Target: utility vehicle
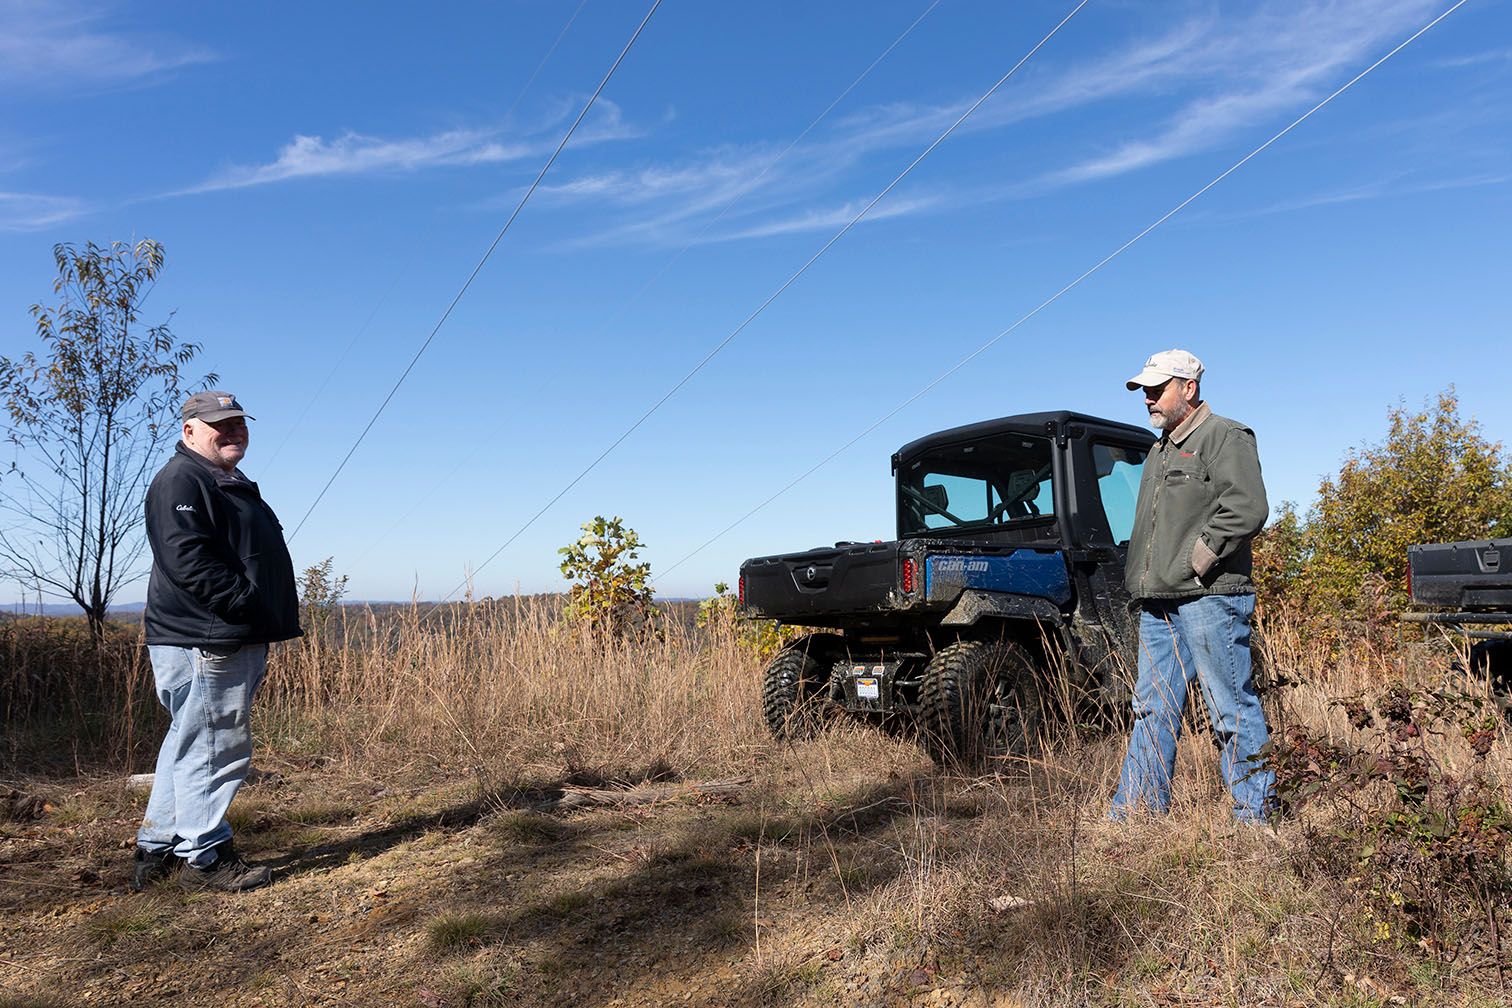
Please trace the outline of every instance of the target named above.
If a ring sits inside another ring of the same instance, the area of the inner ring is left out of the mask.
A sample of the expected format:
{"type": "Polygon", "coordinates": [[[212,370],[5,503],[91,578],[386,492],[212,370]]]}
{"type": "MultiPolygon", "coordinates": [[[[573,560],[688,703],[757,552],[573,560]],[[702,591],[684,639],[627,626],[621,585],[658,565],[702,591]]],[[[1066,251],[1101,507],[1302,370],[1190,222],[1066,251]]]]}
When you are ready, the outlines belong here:
{"type": "Polygon", "coordinates": [[[1471,669],[1489,678],[1502,712],[1512,719],[1512,632],[1505,628],[1512,624],[1512,538],[1417,545],[1408,547],[1409,592],[1416,611],[1400,614],[1403,620],[1453,628],[1474,642],[1470,648],[1471,669]]]}
{"type": "Polygon", "coordinates": [[[1091,703],[1110,711],[1126,708],[1138,634],[1122,579],[1142,467],[1154,437],[1147,429],[1072,412],[1021,414],[941,431],[904,445],[891,459],[896,491],[897,540],[838,543],[830,547],[752,558],[740,567],[739,596],[744,616],[814,629],[779,652],[764,672],[763,705],[766,723],[777,737],[804,737],[829,717],[842,713],[886,723],[916,725],[927,748],[937,759],[970,762],[1023,755],[1035,747],[1048,709],[1091,703]]]}

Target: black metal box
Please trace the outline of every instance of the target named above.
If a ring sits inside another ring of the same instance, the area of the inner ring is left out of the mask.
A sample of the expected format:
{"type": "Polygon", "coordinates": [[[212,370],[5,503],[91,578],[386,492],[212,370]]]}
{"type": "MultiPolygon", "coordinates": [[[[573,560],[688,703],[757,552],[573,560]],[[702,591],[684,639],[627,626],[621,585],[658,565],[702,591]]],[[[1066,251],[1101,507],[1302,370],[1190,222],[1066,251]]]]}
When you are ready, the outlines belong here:
{"type": "Polygon", "coordinates": [[[1480,611],[1512,608],[1512,538],[1411,546],[1408,550],[1412,600],[1419,605],[1453,607],[1469,611],[1480,611]]]}

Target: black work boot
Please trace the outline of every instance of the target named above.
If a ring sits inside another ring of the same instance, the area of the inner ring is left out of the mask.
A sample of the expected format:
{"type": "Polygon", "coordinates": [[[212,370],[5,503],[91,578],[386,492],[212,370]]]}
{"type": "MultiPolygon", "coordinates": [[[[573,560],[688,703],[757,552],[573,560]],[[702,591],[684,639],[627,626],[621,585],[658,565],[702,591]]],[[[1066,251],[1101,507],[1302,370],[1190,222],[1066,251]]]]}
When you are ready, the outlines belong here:
{"type": "Polygon", "coordinates": [[[214,847],[216,859],[205,867],[197,867],[185,861],[179,876],[179,886],[186,891],[212,890],[239,892],[257,888],[271,882],[271,870],[265,866],[253,866],[248,864],[236,853],[232,843],[229,839],[214,847]]]}
{"type": "Polygon", "coordinates": [[[134,891],[140,892],[150,885],[169,877],[178,867],[180,860],[171,850],[154,851],[138,846],[134,850],[130,887],[134,891]]]}

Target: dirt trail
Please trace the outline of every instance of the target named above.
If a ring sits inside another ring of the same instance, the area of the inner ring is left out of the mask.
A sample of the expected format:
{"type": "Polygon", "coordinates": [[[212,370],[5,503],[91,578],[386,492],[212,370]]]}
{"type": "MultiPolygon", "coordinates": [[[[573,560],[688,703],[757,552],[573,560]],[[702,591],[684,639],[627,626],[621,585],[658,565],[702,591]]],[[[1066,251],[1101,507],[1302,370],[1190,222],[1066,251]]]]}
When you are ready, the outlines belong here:
{"type": "Polygon", "coordinates": [[[858,773],[853,787],[798,808],[774,776],[702,790],[661,785],[654,802],[602,805],[546,788],[503,791],[480,799],[470,784],[401,790],[358,779],[334,781],[323,771],[279,766],[277,775],[244,790],[232,812],[243,854],[276,869],[275,885],[238,896],[181,894],[170,882],[140,895],[127,890],[130,845],[141,802],[115,779],[52,795],[38,818],[0,824],[0,1004],[406,1005],[569,1004],[579,1005],[988,1004],[978,964],[967,954],[950,966],[867,942],[856,926],[857,900],[907,868],[894,835],[934,784],[921,768],[917,776],[858,773]]]}

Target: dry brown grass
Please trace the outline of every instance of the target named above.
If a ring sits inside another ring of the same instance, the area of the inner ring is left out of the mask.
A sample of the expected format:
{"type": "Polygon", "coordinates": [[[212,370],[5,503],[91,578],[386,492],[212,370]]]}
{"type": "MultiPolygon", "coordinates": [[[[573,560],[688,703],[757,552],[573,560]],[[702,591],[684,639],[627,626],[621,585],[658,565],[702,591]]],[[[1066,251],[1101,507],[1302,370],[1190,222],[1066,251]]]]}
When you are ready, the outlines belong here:
{"type": "Polygon", "coordinates": [[[661,635],[623,640],[560,622],[557,600],[535,598],[484,603],[425,618],[424,607],[382,617],[370,613],[338,643],[313,642],[280,648],[272,661],[261,705],[265,722],[282,744],[355,765],[469,773],[490,789],[565,775],[581,783],[718,776],[746,766],[765,744],[752,706],[759,686],[759,661],[749,653],[668,619],[661,635]]]}
{"type": "MultiPolygon", "coordinates": [[[[1328,808],[1310,809],[1275,833],[1233,827],[1206,727],[1193,723],[1181,744],[1173,814],[1121,826],[1105,821],[1123,738],[1089,733],[1056,738],[1041,757],[980,777],[938,770],[911,740],[844,725],[795,748],[770,741],[759,723],[760,662],[724,626],[696,632],[670,622],[662,636],[628,643],[562,627],[550,599],[461,606],[432,623],[416,612],[348,615],[345,635],[277,649],[258,711],[259,761],[287,775],[295,792],[258,789],[238,800],[239,829],[251,851],[286,856],[299,873],[246,903],[267,929],[298,928],[380,885],[385,893],[352,930],[369,972],[347,994],[363,1004],[425,989],[428,1004],[551,1003],[569,989],[583,1002],[762,1004],[1288,1005],[1506,1004],[1493,967],[1481,953],[1447,963],[1400,934],[1383,935],[1343,877],[1327,877],[1305,856],[1308,831],[1332,826],[1328,808]],[[556,814],[502,808],[512,789],[733,777],[752,779],[739,801],[556,814]]],[[[1423,686],[1463,680],[1450,643],[1405,641],[1384,625],[1325,648],[1285,614],[1265,627],[1268,665],[1292,683],[1270,696],[1273,719],[1345,737],[1350,729],[1332,700],[1396,680],[1423,686]]],[[[127,954],[162,922],[118,893],[81,906],[76,925],[53,904],[1,928],[13,948],[81,943],[100,953],[74,980],[134,969],[127,954]]],[[[102,875],[136,808],[114,784],[71,781],[38,836],[66,854],[76,842],[102,875]]],[[[331,964],[308,949],[257,990],[270,1004],[331,964]]],[[[225,914],[208,903],[174,907],[186,929],[225,927],[225,914]]],[[[1447,767],[1469,765],[1459,739],[1430,740],[1447,767]]],[[[0,974],[39,992],[36,958],[0,974]]],[[[1509,740],[1497,739],[1489,770],[1509,779],[1509,740]]],[[[118,746],[126,731],[101,732],[118,746]]]]}
{"type": "Polygon", "coordinates": [[[137,628],[108,622],[103,640],[97,645],[91,642],[86,621],[81,617],[66,617],[0,616],[0,756],[0,766],[85,767],[105,755],[121,755],[154,745],[152,680],[137,628]]]}

